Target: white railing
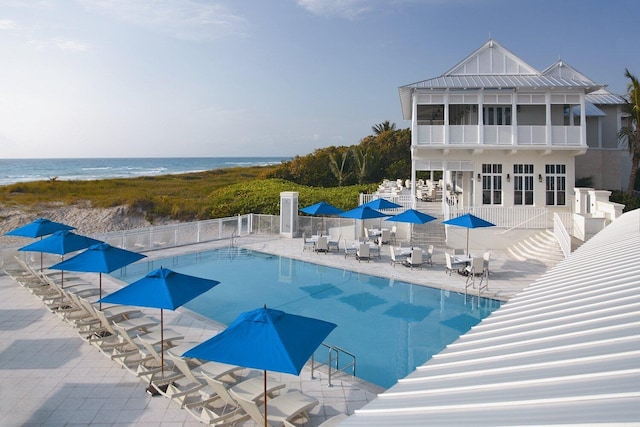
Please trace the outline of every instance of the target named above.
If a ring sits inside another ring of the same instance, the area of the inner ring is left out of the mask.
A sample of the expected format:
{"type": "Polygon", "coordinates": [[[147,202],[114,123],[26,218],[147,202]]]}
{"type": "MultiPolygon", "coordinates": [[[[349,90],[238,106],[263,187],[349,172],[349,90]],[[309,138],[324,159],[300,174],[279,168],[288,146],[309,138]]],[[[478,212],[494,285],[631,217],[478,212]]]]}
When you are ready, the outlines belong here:
{"type": "Polygon", "coordinates": [[[241,236],[273,229],[273,221],[268,222],[268,226],[263,223],[262,215],[249,214],[232,217],[192,222],[158,226],[111,232],[93,236],[114,246],[139,252],[200,243],[231,238],[232,235],[241,236]]]}
{"type": "Polygon", "coordinates": [[[556,238],[561,248],[565,258],[569,256],[571,252],[571,237],[562,220],[558,213],[554,213],[554,220],[553,218],[554,226],[553,231],[556,238]]]}
{"type": "Polygon", "coordinates": [[[524,207],[502,208],[504,207],[477,207],[463,208],[445,205],[445,220],[469,213],[492,223],[499,227],[509,229],[517,228],[530,229],[545,229],[550,227],[548,216],[548,210],[544,208],[524,207]]]}
{"type": "Polygon", "coordinates": [[[448,140],[445,141],[445,125],[417,125],[416,145],[466,145],[479,144],[479,132],[483,132],[483,145],[510,145],[515,143],[514,132],[517,132],[517,145],[528,146],[548,145],[561,147],[570,146],[582,146],[581,139],[581,126],[551,126],[550,142],[547,141],[547,125],[526,125],[517,127],[505,125],[448,125],[448,140]]]}

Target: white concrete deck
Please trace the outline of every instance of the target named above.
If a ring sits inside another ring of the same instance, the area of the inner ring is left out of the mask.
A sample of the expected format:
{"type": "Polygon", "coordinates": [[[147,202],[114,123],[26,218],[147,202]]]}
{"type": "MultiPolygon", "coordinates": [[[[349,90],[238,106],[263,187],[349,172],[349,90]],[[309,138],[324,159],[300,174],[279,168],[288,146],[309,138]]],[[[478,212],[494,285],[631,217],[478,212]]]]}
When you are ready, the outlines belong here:
{"type": "MultiPolygon", "coordinates": [[[[74,328],[46,309],[41,302],[7,275],[0,275],[0,409],[0,426],[79,425],[141,425],[184,426],[201,424],[176,404],[161,396],[152,397],[145,392],[146,384],[104,356],[96,349],[80,339],[74,328]]],[[[344,257],[342,253],[319,254],[302,251],[302,239],[250,237],[237,239],[235,244],[253,249],[332,266],[460,292],[464,291],[464,276],[445,275],[443,251],[436,250],[433,267],[427,266],[422,270],[390,265],[388,253],[383,250],[382,258],[367,263],[344,257]]],[[[329,417],[341,412],[351,414],[375,398],[378,388],[350,378],[333,379],[334,387],[328,387],[326,374],[312,380],[306,367],[300,377],[270,373],[270,377],[287,383],[290,389],[297,389],[318,399],[321,403],[311,411],[311,421],[306,425],[316,426],[329,417]]],[[[550,266],[540,264],[511,261],[502,254],[492,252],[490,291],[486,296],[507,299],[532,282],[550,266]]],[[[176,312],[165,311],[165,327],[185,334],[185,340],[202,341],[215,334],[221,326],[198,318],[188,311],[180,309],[176,312]]],[[[209,244],[171,249],[147,254],[152,258],[228,245],[228,241],[209,244]]],[[[103,275],[103,286],[107,291],[120,285],[107,275],[103,275]]],[[[144,310],[153,316],[158,316],[157,310],[144,310]]],[[[82,276],[97,281],[95,274],[82,276]]],[[[253,421],[241,425],[254,426],[253,421]]]]}

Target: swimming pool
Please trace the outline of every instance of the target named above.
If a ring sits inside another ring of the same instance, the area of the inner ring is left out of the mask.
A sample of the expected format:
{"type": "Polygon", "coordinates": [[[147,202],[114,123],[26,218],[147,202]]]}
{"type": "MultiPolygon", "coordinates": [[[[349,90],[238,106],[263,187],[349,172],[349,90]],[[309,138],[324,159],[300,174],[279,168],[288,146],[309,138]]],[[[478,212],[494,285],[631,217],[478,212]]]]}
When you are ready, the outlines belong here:
{"type": "Polygon", "coordinates": [[[356,355],[357,359],[356,376],[385,388],[390,387],[442,349],[500,306],[500,301],[463,295],[456,293],[320,265],[244,249],[232,248],[189,254],[128,266],[124,275],[118,277],[128,283],[161,266],[187,274],[219,280],[219,285],[188,303],[186,307],[197,313],[228,325],[242,312],[265,306],[300,315],[323,319],[339,325],[324,342],[338,346],[356,355]]]}

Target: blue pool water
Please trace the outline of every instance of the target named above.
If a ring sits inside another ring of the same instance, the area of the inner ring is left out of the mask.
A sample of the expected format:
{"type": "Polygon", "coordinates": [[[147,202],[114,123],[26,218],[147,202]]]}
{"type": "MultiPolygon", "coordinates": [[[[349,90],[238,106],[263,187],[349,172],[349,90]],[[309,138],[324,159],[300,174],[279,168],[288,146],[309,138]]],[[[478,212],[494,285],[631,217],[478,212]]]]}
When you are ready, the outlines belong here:
{"type": "MultiPolygon", "coordinates": [[[[456,293],[309,263],[278,256],[240,249],[223,249],[179,256],[152,262],[131,265],[120,278],[129,283],[162,266],[183,273],[218,280],[220,284],[187,304],[186,308],[228,325],[242,312],[265,306],[296,314],[327,320],[338,325],[325,341],[355,354],[357,358],[356,376],[385,388],[389,387],[440,351],[501,305],[499,301],[462,295],[456,293]]],[[[326,350],[316,352],[318,360],[326,359],[326,350]]]]}

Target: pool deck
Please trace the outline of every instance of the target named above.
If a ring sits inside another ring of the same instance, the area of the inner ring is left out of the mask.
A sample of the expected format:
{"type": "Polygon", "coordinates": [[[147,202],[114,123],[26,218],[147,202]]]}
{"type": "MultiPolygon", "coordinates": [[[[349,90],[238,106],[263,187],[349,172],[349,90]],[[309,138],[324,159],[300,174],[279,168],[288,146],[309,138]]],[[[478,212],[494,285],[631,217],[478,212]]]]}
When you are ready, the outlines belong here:
{"type": "MultiPolygon", "coordinates": [[[[78,425],[109,426],[141,425],[182,426],[202,425],[174,402],[161,396],[152,397],[144,391],[147,385],[81,339],[74,328],[46,309],[42,303],[7,275],[0,274],[0,399],[0,426],[78,425]]],[[[354,257],[345,258],[342,253],[324,253],[303,252],[301,239],[253,237],[236,239],[238,246],[330,266],[463,293],[465,277],[455,274],[445,274],[443,251],[436,249],[434,265],[412,270],[401,265],[391,266],[387,247],[383,250],[381,258],[359,263],[354,257]]],[[[329,387],[325,373],[311,380],[310,369],[306,366],[299,377],[287,374],[269,373],[269,377],[287,383],[288,389],[297,389],[318,399],[321,403],[310,412],[311,419],[305,426],[316,426],[337,413],[351,413],[376,397],[379,388],[348,377],[333,379],[333,386],[329,387]]],[[[503,253],[492,251],[491,272],[489,290],[483,296],[505,300],[535,280],[551,266],[533,262],[512,261],[503,253]]],[[[196,316],[187,310],[180,309],[175,312],[165,311],[165,326],[183,334],[186,341],[204,341],[219,331],[223,326],[196,316]]],[[[157,251],[148,254],[152,259],[228,246],[226,241],[157,251]]],[[[120,285],[108,275],[103,275],[103,287],[108,293],[120,285]]],[[[158,317],[158,310],[144,309],[147,314],[158,317]]],[[[90,280],[97,281],[96,275],[81,275],[90,280]]],[[[255,422],[247,421],[242,426],[254,426],[255,422]]]]}

